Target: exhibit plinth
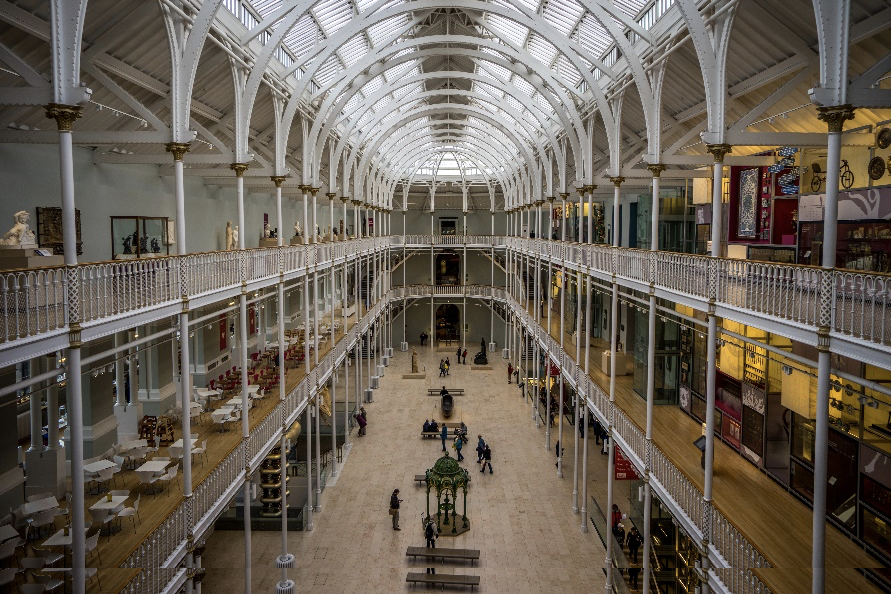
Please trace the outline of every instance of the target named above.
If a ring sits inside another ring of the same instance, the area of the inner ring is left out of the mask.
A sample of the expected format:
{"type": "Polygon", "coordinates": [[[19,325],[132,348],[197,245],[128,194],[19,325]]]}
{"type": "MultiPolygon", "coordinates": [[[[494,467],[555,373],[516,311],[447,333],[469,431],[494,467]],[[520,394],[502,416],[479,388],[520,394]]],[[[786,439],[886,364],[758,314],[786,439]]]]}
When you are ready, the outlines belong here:
{"type": "Polygon", "coordinates": [[[58,255],[52,255],[52,250],[47,248],[39,248],[35,243],[30,245],[0,246],[0,270],[5,270],[38,268],[64,265],[64,256],[58,255]]]}

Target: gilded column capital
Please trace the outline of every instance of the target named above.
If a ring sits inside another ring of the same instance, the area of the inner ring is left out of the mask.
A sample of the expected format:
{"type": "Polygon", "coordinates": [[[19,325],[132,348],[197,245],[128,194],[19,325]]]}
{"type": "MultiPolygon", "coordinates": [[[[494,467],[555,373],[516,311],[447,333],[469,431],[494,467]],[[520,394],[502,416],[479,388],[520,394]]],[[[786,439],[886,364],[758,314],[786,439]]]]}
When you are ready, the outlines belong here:
{"type": "Polygon", "coordinates": [[[54,119],[57,124],[58,131],[71,131],[73,122],[82,117],[83,108],[78,105],[69,105],[50,103],[45,106],[45,114],[48,119],[54,119]]]}
{"type": "Polygon", "coordinates": [[[540,199],[539,199],[534,202],[534,203],[536,207],[540,207],[544,204],[544,200],[540,199]]]}
{"type": "Polygon", "coordinates": [[[305,184],[301,184],[297,186],[299,187],[298,188],[304,195],[307,194],[311,186],[305,184]]]}
{"type": "Polygon", "coordinates": [[[183,161],[185,153],[190,151],[190,143],[184,143],[170,142],[165,145],[165,151],[170,153],[173,155],[174,161],[183,161]]]}
{"type": "Polygon", "coordinates": [[[610,181],[613,183],[616,188],[619,188],[624,181],[625,181],[625,177],[621,176],[613,176],[615,177],[610,177],[610,181]]]}
{"type": "Polygon", "coordinates": [[[361,201],[355,199],[351,201],[353,205],[357,207],[360,205],[361,205],[361,201]]]}
{"type": "Polygon", "coordinates": [[[271,180],[275,185],[276,188],[281,188],[285,179],[286,179],[285,176],[271,176],[271,180]]]}
{"type": "Polygon", "coordinates": [[[350,203],[350,197],[348,196],[341,196],[340,200],[346,204],[350,203]]]}
{"type": "Polygon", "coordinates": [[[660,177],[662,172],[666,170],[666,166],[663,164],[658,163],[654,164],[647,164],[647,168],[651,173],[653,177],[660,177]]]}
{"type": "Polygon", "coordinates": [[[319,187],[309,187],[309,189],[313,197],[317,197],[316,196],[320,189],[319,187]]]}
{"type": "Polygon", "coordinates": [[[545,199],[550,203],[552,203],[556,201],[556,197],[554,196],[549,196],[545,199]]]}
{"type": "Polygon", "coordinates": [[[337,195],[336,193],[330,192],[328,193],[326,193],[326,197],[330,198],[329,199],[329,200],[334,201],[337,195]]]}
{"type": "Polygon", "coordinates": [[[229,167],[233,170],[238,178],[242,178],[249,165],[246,163],[231,163],[229,167]]]}
{"type": "Polygon", "coordinates": [[[840,133],[843,129],[845,121],[850,120],[854,118],[854,110],[853,106],[849,104],[844,104],[846,105],[818,107],[818,119],[827,123],[829,133],[840,133]]]}
{"type": "Polygon", "coordinates": [[[570,194],[566,192],[564,192],[559,194],[562,201],[566,201],[569,198],[570,194]]]}
{"type": "Polygon", "coordinates": [[[712,154],[716,163],[723,163],[725,156],[732,152],[732,145],[725,143],[721,143],[719,144],[707,144],[706,147],[708,153],[712,154]]]}

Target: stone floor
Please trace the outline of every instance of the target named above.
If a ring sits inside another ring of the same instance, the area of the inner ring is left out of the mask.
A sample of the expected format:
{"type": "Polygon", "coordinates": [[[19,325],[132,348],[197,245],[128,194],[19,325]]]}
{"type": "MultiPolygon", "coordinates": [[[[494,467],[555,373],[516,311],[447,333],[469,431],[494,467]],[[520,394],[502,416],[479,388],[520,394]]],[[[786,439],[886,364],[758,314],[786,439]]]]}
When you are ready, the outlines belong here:
{"type": "MultiPolygon", "coordinates": [[[[438,547],[480,548],[482,560],[473,566],[466,562],[436,563],[438,572],[480,575],[482,592],[592,592],[604,587],[603,548],[595,531],[580,533],[581,516],[572,513],[573,469],[572,427],[566,426],[565,478],[557,479],[554,452],[545,449],[545,427],[535,428],[530,407],[519,395],[515,384],[507,385],[506,360],[491,357],[492,371],[471,370],[471,365],[452,365],[449,378],[438,379],[438,359],[455,354],[453,349],[418,348],[421,367],[427,368],[426,380],[400,378],[410,371],[410,354],[397,352],[367,410],[369,423],[366,437],[351,436],[354,444],[336,485],[323,492],[322,513],[315,516],[314,531],[289,533],[289,549],[296,557],[296,567],[288,572],[300,591],[337,592],[391,592],[409,589],[404,580],[409,571],[424,571],[425,563],[405,557],[406,546],[424,546],[421,521],[426,505],[425,490],[411,479],[431,466],[441,454],[441,441],[419,438],[424,418],[438,417],[438,398],[425,396],[427,388],[445,386],[466,389],[466,397],[456,397],[456,409],[450,420],[466,422],[470,433],[465,465],[471,473],[467,511],[472,530],[455,538],[440,537],[438,547]],[[493,450],[494,474],[478,472],[474,450],[477,434],[481,434],[493,450]],[[402,531],[393,531],[387,510],[389,495],[397,487],[403,500],[401,515],[402,531]]],[[[201,589],[210,592],[244,592],[244,533],[219,531],[209,537],[203,563],[208,570],[201,589]]],[[[273,592],[281,574],[273,565],[282,545],[280,532],[254,532],[252,540],[252,591],[273,592]]],[[[589,453],[591,496],[605,488],[606,459],[591,439],[589,453]]],[[[556,425],[551,432],[552,443],[558,438],[556,425]]]]}

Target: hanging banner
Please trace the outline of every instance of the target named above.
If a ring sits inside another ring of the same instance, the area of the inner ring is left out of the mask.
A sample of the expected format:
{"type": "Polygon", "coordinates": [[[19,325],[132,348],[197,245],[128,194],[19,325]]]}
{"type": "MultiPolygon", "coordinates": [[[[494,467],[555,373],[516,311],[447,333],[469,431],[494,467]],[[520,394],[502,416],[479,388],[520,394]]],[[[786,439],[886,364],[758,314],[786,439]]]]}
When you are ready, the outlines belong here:
{"type": "Polygon", "coordinates": [[[633,465],[624,455],[620,447],[616,445],[614,447],[615,457],[614,470],[615,480],[635,480],[639,478],[633,465]]]}

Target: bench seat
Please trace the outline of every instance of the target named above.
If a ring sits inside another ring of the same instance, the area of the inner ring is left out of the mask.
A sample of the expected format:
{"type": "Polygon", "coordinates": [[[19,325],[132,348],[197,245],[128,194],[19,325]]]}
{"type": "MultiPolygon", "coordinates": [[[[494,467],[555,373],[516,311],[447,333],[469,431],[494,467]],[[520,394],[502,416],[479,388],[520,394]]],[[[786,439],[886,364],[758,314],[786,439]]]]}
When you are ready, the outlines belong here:
{"type": "Polygon", "coordinates": [[[444,548],[412,547],[407,548],[406,556],[415,557],[422,557],[430,559],[447,559],[470,560],[472,563],[480,558],[480,550],[470,549],[444,548]]]}
{"type": "MultiPolygon", "coordinates": [[[[461,388],[456,388],[448,390],[450,395],[454,396],[465,396],[465,391],[461,388]]],[[[432,388],[427,390],[428,396],[440,396],[441,389],[432,388]]]]}
{"type": "Polygon", "coordinates": [[[405,582],[414,584],[419,583],[447,585],[463,585],[470,586],[471,590],[480,584],[480,576],[472,575],[440,574],[442,573],[433,574],[414,572],[409,572],[405,582]]]}

